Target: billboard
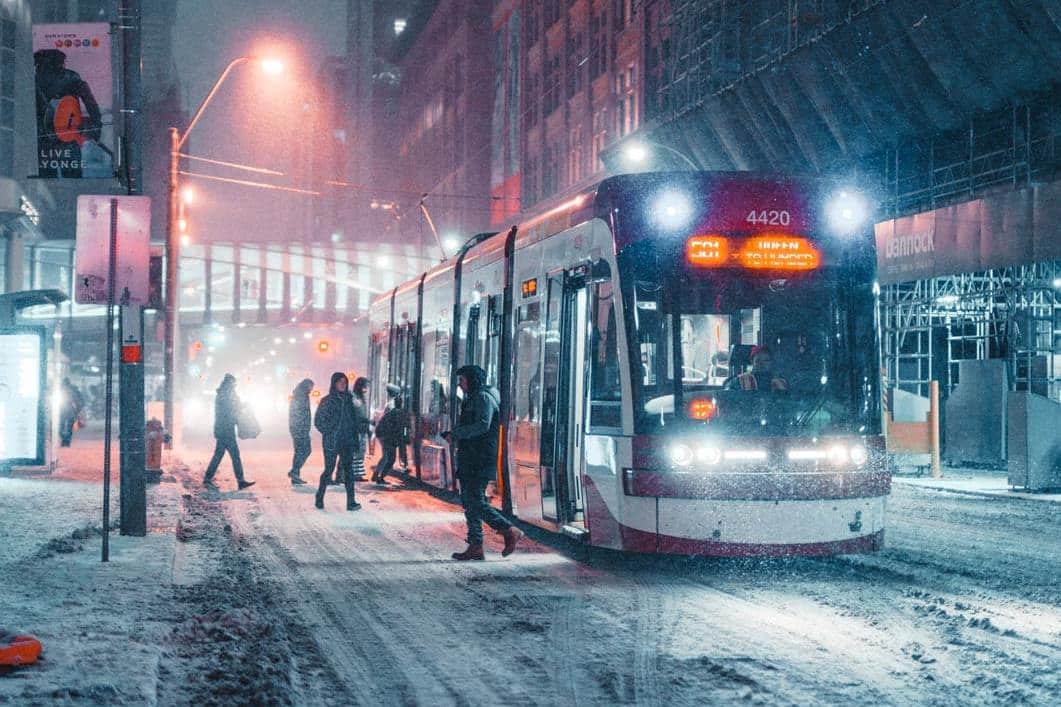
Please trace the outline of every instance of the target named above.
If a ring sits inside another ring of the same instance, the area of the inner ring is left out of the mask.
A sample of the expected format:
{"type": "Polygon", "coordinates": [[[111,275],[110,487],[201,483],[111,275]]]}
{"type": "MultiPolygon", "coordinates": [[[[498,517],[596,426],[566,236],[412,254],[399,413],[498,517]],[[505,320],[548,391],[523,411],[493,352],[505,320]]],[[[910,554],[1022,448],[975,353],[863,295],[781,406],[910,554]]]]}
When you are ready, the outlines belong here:
{"type": "Polygon", "coordinates": [[[113,88],[110,29],[109,23],[35,24],[33,30],[38,148],[38,177],[71,179],[82,178],[113,178],[114,172],[113,88]]]}
{"type": "Polygon", "coordinates": [[[107,304],[109,295],[111,216],[112,201],[117,207],[117,225],[115,305],[148,305],[150,301],[149,275],[150,267],[150,197],[140,196],[80,195],[77,201],[77,220],[75,249],[75,301],[80,304],[107,304]]]}
{"type": "Polygon", "coordinates": [[[1002,192],[954,205],[878,223],[875,227],[879,282],[884,285],[1021,265],[1061,258],[1061,182],[1049,182],[1010,192],[1002,192]]]}
{"type": "Polygon", "coordinates": [[[42,464],[44,460],[45,378],[44,328],[14,327],[0,329],[0,463],[42,464]]]}

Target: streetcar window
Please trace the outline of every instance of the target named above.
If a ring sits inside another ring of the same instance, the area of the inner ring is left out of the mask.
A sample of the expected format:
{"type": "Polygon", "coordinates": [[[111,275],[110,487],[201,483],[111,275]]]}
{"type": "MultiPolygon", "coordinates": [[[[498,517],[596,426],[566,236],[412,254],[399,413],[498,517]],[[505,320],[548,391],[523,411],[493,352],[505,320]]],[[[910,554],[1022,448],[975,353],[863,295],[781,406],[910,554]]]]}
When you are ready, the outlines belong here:
{"type": "Polygon", "coordinates": [[[444,328],[424,331],[422,335],[423,374],[420,404],[424,437],[433,437],[448,428],[448,407],[446,393],[449,371],[449,332],[444,328]]]}
{"type": "Polygon", "coordinates": [[[590,392],[590,419],[589,424],[591,428],[617,428],[621,426],[621,394],[614,290],[611,282],[600,282],[594,288],[590,352],[591,379],[590,392]]]}
{"type": "Polygon", "coordinates": [[[515,355],[514,399],[513,414],[517,421],[535,423],[540,423],[541,369],[541,331],[540,302],[532,302],[520,307],[518,313],[515,355]]]}

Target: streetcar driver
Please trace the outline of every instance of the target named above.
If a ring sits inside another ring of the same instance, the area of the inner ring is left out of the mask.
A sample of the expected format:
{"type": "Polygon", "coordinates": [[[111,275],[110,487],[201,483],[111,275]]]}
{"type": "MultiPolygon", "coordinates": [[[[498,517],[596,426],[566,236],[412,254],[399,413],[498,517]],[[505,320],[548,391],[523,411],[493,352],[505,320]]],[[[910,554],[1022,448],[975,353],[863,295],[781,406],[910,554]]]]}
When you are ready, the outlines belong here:
{"type": "Polygon", "coordinates": [[[789,388],[788,381],[773,370],[773,358],[771,350],[765,346],[754,346],[751,351],[751,359],[752,367],[751,371],[741,373],[730,378],[725,384],[725,388],[729,390],[756,391],[787,392],[789,388]]]}

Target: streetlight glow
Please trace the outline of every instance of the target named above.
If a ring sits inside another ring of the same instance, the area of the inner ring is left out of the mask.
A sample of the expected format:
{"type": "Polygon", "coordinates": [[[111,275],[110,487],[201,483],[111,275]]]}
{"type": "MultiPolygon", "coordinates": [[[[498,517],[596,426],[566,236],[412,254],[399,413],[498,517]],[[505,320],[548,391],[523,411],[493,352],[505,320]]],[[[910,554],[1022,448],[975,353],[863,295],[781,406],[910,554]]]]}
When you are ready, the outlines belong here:
{"type": "Polygon", "coordinates": [[[268,75],[276,76],[284,72],[284,64],[281,60],[274,58],[265,58],[260,60],[261,69],[268,75]]]}
{"type": "Polygon", "coordinates": [[[460,240],[455,234],[446,234],[443,238],[443,247],[448,252],[455,252],[460,246],[460,240]]]}
{"type": "Polygon", "coordinates": [[[181,195],[184,205],[190,205],[194,203],[195,197],[195,192],[193,188],[189,186],[182,188],[181,195]]]}
{"type": "Polygon", "coordinates": [[[641,143],[634,142],[626,146],[623,150],[623,154],[627,161],[636,164],[641,164],[645,162],[649,156],[648,149],[641,143]]]}

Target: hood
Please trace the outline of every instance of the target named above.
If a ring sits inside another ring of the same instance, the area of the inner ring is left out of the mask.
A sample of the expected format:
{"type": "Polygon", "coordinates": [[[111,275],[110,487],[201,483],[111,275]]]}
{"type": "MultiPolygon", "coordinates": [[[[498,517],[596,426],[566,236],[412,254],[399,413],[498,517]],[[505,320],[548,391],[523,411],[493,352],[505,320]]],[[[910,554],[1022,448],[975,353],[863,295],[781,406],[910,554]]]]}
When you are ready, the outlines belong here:
{"type": "Polygon", "coordinates": [[[482,389],[486,386],[487,375],[485,370],[481,367],[473,364],[469,364],[459,368],[456,373],[458,377],[465,377],[468,381],[470,385],[470,392],[474,393],[482,389]]]}
{"type": "Polygon", "coordinates": [[[495,388],[491,386],[486,386],[481,389],[485,394],[491,398],[496,406],[500,407],[500,396],[499,391],[495,388]]]}
{"type": "Polygon", "coordinates": [[[231,391],[234,387],[236,383],[236,378],[231,374],[226,374],[223,379],[217,390],[218,393],[231,391]]]}
{"type": "Polygon", "coordinates": [[[330,383],[329,394],[334,394],[338,392],[336,387],[338,382],[342,380],[347,382],[347,392],[349,392],[349,381],[345,373],[340,372],[336,372],[332,374],[330,383]]]}
{"type": "Polygon", "coordinates": [[[293,396],[308,396],[314,387],[314,382],[309,378],[303,380],[297,385],[293,391],[293,396]]]}

